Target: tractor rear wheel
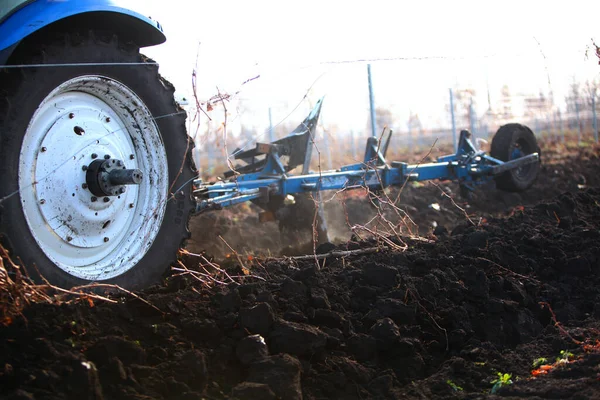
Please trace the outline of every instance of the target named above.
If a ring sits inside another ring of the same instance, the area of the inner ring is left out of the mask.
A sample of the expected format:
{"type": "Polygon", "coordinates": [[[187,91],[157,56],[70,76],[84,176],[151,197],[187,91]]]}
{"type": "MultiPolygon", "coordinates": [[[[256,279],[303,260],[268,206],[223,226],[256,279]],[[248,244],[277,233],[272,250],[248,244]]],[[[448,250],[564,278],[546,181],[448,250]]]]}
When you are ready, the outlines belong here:
{"type": "MultiPolygon", "coordinates": [[[[528,127],[517,123],[510,123],[499,128],[492,141],[490,155],[495,158],[504,162],[513,160],[536,152],[540,155],[540,149],[534,134],[528,127]]],[[[532,185],[537,177],[540,167],[540,162],[535,162],[505,172],[495,177],[496,184],[497,188],[505,191],[516,192],[524,191],[532,185]]]]}
{"type": "Polygon", "coordinates": [[[179,247],[188,236],[187,222],[194,206],[188,182],[194,177],[191,156],[192,143],[185,131],[185,112],[174,102],[172,85],[160,77],[157,65],[113,65],[121,63],[142,63],[146,61],[136,46],[122,43],[115,37],[96,32],[57,35],[47,39],[32,52],[19,54],[21,64],[55,64],[51,66],[2,71],[0,89],[0,238],[15,260],[19,260],[33,279],[39,282],[45,279],[58,286],[69,287],[95,282],[108,283],[131,289],[143,288],[156,282],[175,259],[179,247]]]}

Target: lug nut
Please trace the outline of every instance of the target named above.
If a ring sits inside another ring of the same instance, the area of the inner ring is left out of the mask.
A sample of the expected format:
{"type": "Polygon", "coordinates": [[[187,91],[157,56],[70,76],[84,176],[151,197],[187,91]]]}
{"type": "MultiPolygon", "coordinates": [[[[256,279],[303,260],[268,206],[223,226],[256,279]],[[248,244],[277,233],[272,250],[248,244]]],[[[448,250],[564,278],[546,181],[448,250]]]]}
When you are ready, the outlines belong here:
{"type": "Polygon", "coordinates": [[[91,202],[96,202],[97,201],[97,197],[93,196],[91,198],[91,202]]]}
{"type": "Polygon", "coordinates": [[[126,188],[122,187],[120,188],[119,188],[118,192],[120,193],[118,194],[122,194],[125,193],[125,189],[126,188]]]}
{"type": "Polygon", "coordinates": [[[40,201],[40,205],[41,203],[42,205],[45,204],[46,200],[45,202],[45,199],[41,199],[40,201]]]}
{"type": "Polygon", "coordinates": [[[74,239],[73,238],[69,236],[65,239],[69,242],[70,242],[74,239]]]}
{"type": "Polygon", "coordinates": [[[122,161],[118,160],[120,161],[117,161],[116,165],[119,167],[121,167],[123,165],[122,161]]]}
{"type": "Polygon", "coordinates": [[[106,203],[110,201],[110,198],[108,197],[104,197],[103,201],[106,203]]]}
{"type": "Polygon", "coordinates": [[[103,241],[104,239],[104,242],[108,242],[109,240],[109,238],[108,237],[104,237],[103,241]]]}
{"type": "Polygon", "coordinates": [[[135,158],[134,154],[130,154],[129,158],[131,159],[129,160],[133,160],[135,158]]]}
{"type": "Polygon", "coordinates": [[[92,153],[91,156],[92,159],[95,159],[99,156],[95,153],[92,153]]]}
{"type": "Polygon", "coordinates": [[[134,204],[132,203],[130,203],[129,206],[129,208],[134,208],[134,204]]]}
{"type": "Polygon", "coordinates": [[[105,159],[107,160],[111,158],[111,156],[107,154],[104,156],[104,160],[105,159]]]}
{"type": "Polygon", "coordinates": [[[73,119],[75,115],[73,115],[75,114],[71,112],[70,114],[69,112],[69,119],[73,119]]]}
{"type": "Polygon", "coordinates": [[[83,171],[87,171],[88,170],[88,166],[87,165],[83,165],[82,168],[83,171]]]}
{"type": "Polygon", "coordinates": [[[84,189],[87,189],[88,188],[88,184],[86,183],[84,183],[80,186],[84,189]]]}
{"type": "Polygon", "coordinates": [[[108,123],[111,121],[110,117],[106,117],[105,121],[108,123]]]}
{"type": "Polygon", "coordinates": [[[47,150],[47,148],[46,147],[42,147],[41,150],[41,152],[46,152],[47,150]]]}

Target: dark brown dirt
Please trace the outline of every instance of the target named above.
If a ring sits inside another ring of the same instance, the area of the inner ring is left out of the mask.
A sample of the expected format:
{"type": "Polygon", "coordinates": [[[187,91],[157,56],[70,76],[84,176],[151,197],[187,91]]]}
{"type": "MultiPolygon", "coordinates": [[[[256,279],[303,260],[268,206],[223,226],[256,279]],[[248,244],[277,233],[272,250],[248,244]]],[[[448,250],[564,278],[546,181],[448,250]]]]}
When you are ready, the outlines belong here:
{"type": "MultiPolygon", "coordinates": [[[[441,186],[457,193],[454,185],[406,187],[401,202],[428,240],[402,238],[409,245],[406,251],[391,250],[373,240],[339,244],[337,250],[356,250],[359,254],[312,259],[272,258],[249,264],[251,275],[236,282],[210,288],[189,276],[170,276],[163,285],[138,293],[153,306],[125,294],[114,304],[85,299],[61,305],[34,304],[26,308],[22,317],[0,330],[0,397],[15,399],[223,399],[394,399],[559,398],[600,399],[600,186],[598,148],[564,149],[544,149],[545,161],[539,180],[531,190],[519,195],[504,195],[491,188],[480,190],[468,204],[469,218],[439,191],[441,186]],[[532,378],[533,362],[542,357],[553,366],[548,373],[532,378]],[[497,373],[509,373],[513,383],[492,390],[497,373]],[[438,202],[439,211],[427,206],[438,202]]],[[[351,225],[362,223],[367,216],[364,198],[345,198],[351,225]]],[[[232,230],[243,231],[250,215],[232,212],[238,221],[228,220],[223,236],[233,247],[232,230]]],[[[184,261],[193,270],[200,260],[188,256],[184,261]]],[[[229,273],[244,273],[233,266],[229,273]]]]}

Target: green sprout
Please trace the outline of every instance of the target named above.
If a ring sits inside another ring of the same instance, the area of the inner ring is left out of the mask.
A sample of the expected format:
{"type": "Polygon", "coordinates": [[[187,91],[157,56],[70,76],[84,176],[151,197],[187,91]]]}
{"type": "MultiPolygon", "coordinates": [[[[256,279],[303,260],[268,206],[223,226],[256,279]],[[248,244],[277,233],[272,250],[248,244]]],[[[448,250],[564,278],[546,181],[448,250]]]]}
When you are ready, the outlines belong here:
{"type": "Polygon", "coordinates": [[[547,364],[547,359],[543,357],[541,357],[536,359],[535,359],[532,364],[533,368],[537,368],[542,365],[547,364]]]}
{"type": "Polygon", "coordinates": [[[500,389],[505,386],[511,385],[514,382],[511,380],[512,374],[507,373],[503,373],[497,372],[498,378],[490,382],[494,385],[493,386],[491,390],[491,394],[495,394],[500,389]]]}
{"type": "Polygon", "coordinates": [[[463,388],[454,383],[453,381],[448,379],[446,382],[454,391],[463,391],[463,388]]]}
{"type": "Polygon", "coordinates": [[[573,353],[570,352],[565,350],[561,350],[560,353],[560,357],[557,357],[556,362],[563,363],[567,362],[575,357],[573,353]]]}

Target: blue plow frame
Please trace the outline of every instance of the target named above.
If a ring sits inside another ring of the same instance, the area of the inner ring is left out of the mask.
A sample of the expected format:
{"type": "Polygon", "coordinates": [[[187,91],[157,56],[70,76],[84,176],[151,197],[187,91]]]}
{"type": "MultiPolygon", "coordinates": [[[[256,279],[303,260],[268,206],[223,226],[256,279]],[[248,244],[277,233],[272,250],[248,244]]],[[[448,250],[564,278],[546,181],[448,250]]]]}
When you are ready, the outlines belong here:
{"type": "Polygon", "coordinates": [[[384,156],[390,143],[391,131],[385,129],[380,140],[373,137],[368,139],[363,163],[342,166],[339,170],[329,171],[309,172],[308,168],[315,130],[319,116],[322,103],[321,98],[308,117],[287,137],[269,144],[257,143],[254,149],[235,154],[235,158],[243,160],[246,164],[227,174],[231,179],[205,185],[200,179],[194,181],[194,193],[197,199],[197,212],[219,209],[247,201],[252,201],[265,206],[273,196],[281,197],[301,193],[366,188],[375,191],[391,186],[402,186],[408,181],[443,180],[457,181],[466,192],[474,190],[475,186],[488,181],[498,174],[539,161],[539,153],[534,153],[506,162],[496,159],[477,149],[471,141],[471,134],[465,130],[461,131],[456,153],[438,158],[436,163],[413,164],[394,162],[388,165],[384,156]],[[301,175],[290,175],[290,171],[301,164],[303,168],[301,175]],[[287,165],[282,162],[283,157],[289,158],[287,165]]]}

